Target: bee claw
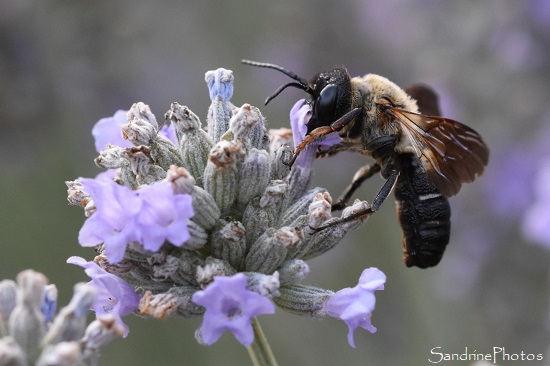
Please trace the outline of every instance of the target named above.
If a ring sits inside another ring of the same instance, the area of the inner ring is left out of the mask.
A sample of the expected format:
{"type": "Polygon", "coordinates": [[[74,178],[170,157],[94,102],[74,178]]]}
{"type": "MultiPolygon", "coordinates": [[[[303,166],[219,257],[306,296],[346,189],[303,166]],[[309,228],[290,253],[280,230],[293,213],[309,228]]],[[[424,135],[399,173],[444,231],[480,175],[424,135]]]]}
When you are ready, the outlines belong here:
{"type": "Polygon", "coordinates": [[[291,169],[293,165],[297,158],[298,154],[294,153],[291,159],[286,161],[284,160],[281,162],[285,165],[289,167],[289,169],[291,169]]]}
{"type": "Polygon", "coordinates": [[[344,201],[340,200],[339,201],[331,205],[331,211],[340,211],[347,207],[346,203],[344,201]]]}

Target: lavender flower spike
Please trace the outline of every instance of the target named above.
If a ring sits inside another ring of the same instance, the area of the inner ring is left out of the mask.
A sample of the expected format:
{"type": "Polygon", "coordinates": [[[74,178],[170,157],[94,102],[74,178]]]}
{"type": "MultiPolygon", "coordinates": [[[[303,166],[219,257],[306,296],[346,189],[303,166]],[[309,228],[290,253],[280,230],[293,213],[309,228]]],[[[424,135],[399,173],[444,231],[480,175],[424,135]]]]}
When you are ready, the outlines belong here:
{"type": "Polygon", "coordinates": [[[214,281],[204,290],[196,292],[192,297],[192,301],[206,308],[206,310],[200,330],[200,335],[202,343],[210,345],[216,342],[226,330],[230,330],[241,344],[248,346],[253,343],[254,338],[253,329],[251,323],[252,318],[262,314],[271,314],[275,312],[274,304],[267,298],[259,294],[246,289],[247,277],[242,273],[229,277],[222,277],[218,276],[214,277],[214,281]]]}
{"type": "Polygon", "coordinates": [[[88,262],[84,259],[76,256],[68,258],[67,263],[77,265],[83,267],[87,275],[92,279],[88,284],[97,291],[97,296],[92,306],[97,316],[108,314],[112,314],[116,320],[124,329],[124,338],[129,333],[129,329],[122,321],[121,317],[129,314],[138,307],[140,298],[131,286],[121,279],[114,275],[107,272],[101,268],[93,261],[88,262]]]}
{"type": "Polygon", "coordinates": [[[354,337],[354,332],[357,327],[361,327],[372,333],[376,332],[376,328],[372,324],[370,319],[375,306],[376,300],[374,295],[374,291],[379,290],[383,290],[386,279],[386,275],[377,268],[371,267],[362,272],[358,285],[353,288],[346,288],[337,292],[325,303],[324,310],[327,315],[343,320],[349,326],[348,341],[351,346],[355,348],[354,337]]]}

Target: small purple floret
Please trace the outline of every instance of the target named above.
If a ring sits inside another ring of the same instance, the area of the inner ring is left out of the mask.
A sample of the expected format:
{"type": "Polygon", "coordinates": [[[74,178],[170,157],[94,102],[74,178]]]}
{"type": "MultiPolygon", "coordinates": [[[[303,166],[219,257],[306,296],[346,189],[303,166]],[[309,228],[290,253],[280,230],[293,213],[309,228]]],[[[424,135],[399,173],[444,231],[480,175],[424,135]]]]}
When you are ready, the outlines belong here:
{"type": "Polygon", "coordinates": [[[180,246],[190,238],[187,226],[188,219],[194,215],[190,196],[185,194],[174,194],[171,183],[162,181],[134,190],[111,181],[80,178],[85,190],[93,198],[97,211],[86,220],[79,233],[79,242],[81,246],[94,246],[103,243],[107,257],[112,264],[122,261],[128,243],[135,242],[142,244],[145,249],[157,252],[166,239],[176,246],[180,246]]]}
{"type": "Polygon", "coordinates": [[[201,329],[202,340],[206,345],[210,345],[216,342],[227,329],[232,332],[239,342],[245,346],[249,346],[253,342],[254,338],[253,328],[251,324],[252,318],[262,314],[271,314],[275,312],[274,304],[267,298],[259,294],[246,289],[247,278],[244,274],[240,273],[230,277],[216,276],[211,284],[204,290],[196,292],[192,297],[192,301],[206,308],[201,329]]]}
{"type": "Polygon", "coordinates": [[[97,316],[101,315],[110,314],[114,316],[116,320],[124,329],[124,338],[129,333],[129,329],[127,325],[123,323],[121,317],[128,315],[139,306],[140,297],[129,284],[116,276],[107,272],[100,267],[93,261],[88,262],[84,259],[77,256],[68,258],[67,263],[84,267],[86,274],[92,279],[88,284],[97,291],[97,296],[92,306],[92,310],[94,310],[97,316]]]}
{"type": "Polygon", "coordinates": [[[345,288],[335,293],[325,304],[325,310],[328,315],[342,320],[349,326],[348,340],[349,344],[355,348],[354,337],[354,332],[357,327],[361,327],[372,333],[376,332],[376,328],[371,324],[371,315],[375,307],[376,299],[374,293],[377,290],[383,290],[386,279],[385,274],[376,268],[372,267],[364,270],[361,275],[358,285],[352,288],[345,288]]]}

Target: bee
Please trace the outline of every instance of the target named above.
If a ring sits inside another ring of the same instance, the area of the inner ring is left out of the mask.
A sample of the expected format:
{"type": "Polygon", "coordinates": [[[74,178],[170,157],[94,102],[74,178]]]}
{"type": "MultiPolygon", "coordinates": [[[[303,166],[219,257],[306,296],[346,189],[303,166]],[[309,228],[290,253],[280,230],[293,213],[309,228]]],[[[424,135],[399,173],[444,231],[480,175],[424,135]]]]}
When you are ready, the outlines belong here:
{"type": "Polygon", "coordinates": [[[481,174],[488,163],[489,149],[477,132],[462,123],[441,117],[436,94],[428,86],[418,85],[404,90],[385,77],[373,74],[352,78],[344,67],[336,67],[328,71],[318,73],[309,81],[282,67],[274,64],[243,60],[244,64],[277,70],[295,80],[281,86],[265,100],[265,105],[290,86],[305,91],[310,97],[311,117],[307,123],[307,135],[295,149],[290,165],[308,144],[336,131],[343,140],[340,144],[318,152],[318,156],[328,156],[344,150],[354,151],[373,158],[374,162],[361,167],[355,175],[350,185],[333,205],[333,210],[343,209],[351,196],[364,181],[378,172],[386,180],[369,208],[322,227],[318,230],[344,222],[366,217],[376,212],[391,192],[395,189],[396,209],[403,233],[403,249],[405,266],[425,268],[432,267],[439,263],[450,238],[450,206],[447,198],[458,193],[463,183],[472,182],[481,174]]]}

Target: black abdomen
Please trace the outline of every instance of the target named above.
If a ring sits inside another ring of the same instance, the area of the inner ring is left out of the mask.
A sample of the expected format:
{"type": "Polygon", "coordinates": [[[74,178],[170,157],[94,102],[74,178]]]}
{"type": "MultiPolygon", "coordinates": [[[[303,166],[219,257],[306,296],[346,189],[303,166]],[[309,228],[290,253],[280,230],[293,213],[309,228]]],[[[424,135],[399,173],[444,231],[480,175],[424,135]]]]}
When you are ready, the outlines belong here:
{"type": "Polygon", "coordinates": [[[403,232],[404,261],[408,267],[415,266],[422,268],[432,267],[438,264],[442,257],[450,236],[450,208],[448,200],[428,180],[426,173],[419,160],[413,154],[399,154],[395,162],[400,173],[395,188],[395,194],[397,209],[397,213],[403,232]]]}

